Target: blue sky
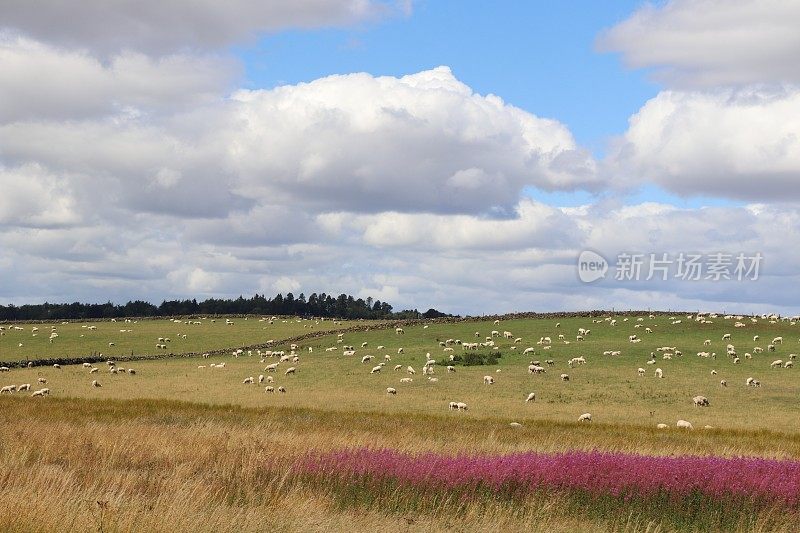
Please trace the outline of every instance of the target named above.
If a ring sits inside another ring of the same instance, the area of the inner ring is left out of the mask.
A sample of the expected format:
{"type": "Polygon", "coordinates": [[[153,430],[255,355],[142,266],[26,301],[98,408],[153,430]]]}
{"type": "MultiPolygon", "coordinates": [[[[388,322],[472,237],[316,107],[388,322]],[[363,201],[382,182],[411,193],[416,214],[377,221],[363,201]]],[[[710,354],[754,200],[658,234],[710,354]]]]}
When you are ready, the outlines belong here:
{"type": "Polygon", "coordinates": [[[616,54],[599,53],[595,49],[596,35],[630,15],[642,1],[601,2],[586,0],[563,2],[493,2],[489,12],[486,2],[444,0],[415,2],[412,16],[400,16],[378,23],[362,23],[354,28],[288,32],[267,36],[248,47],[238,47],[235,51],[244,61],[248,87],[264,88],[310,81],[328,75],[363,71],[375,75],[398,76],[422,71],[441,65],[448,65],[457,77],[480,94],[494,93],[509,103],[545,118],[555,118],[569,127],[579,143],[599,156],[603,155],[608,137],[624,132],[629,117],[658,92],[659,87],[647,78],[646,71],[625,69],[616,54]]]}

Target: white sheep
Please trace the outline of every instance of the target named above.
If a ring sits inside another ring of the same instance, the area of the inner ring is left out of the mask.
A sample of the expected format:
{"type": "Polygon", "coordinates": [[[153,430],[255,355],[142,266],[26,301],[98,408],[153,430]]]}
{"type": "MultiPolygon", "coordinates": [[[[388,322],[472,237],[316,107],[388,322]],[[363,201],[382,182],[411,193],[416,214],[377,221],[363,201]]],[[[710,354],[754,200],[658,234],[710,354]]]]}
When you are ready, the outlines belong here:
{"type": "Polygon", "coordinates": [[[709,405],[709,401],[705,396],[701,396],[699,395],[692,398],[693,403],[695,407],[702,406],[708,407],[710,404],[709,405]]]}
{"type": "Polygon", "coordinates": [[[268,393],[273,393],[274,391],[274,387],[272,386],[266,386],[265,388],[265,392],[268,393]]]}
{"type": "Polygon", "coordinates": [[[589,413],[585,413],[581,415],[580,415],[578,419],[578,422],[588,422],[592,421],[592,415],[589,413]]]}
{"type": "Polygon", "coordinates": [[[251,375],[250,377],[245,378],[242,383],[243,384],[252,384],[254,383],[254,379],[251,375]]]}
{"type": "Polygon", "coordinates": [[[285,375],[294,374],[296,373],[296,367],[290,367],[285,371],[285,375]]]}
{"type": "Polygon", "coordinates": [[[378,373],[382,370],[382,366],[378,365],[380,366],[376,366],[371,369],[370,374],[374,374],[378,373]]]}
{"type": "Polygon", "coordinates": [[[407,368],[407,373],[410,375],[416,374],[416,372],[413,367],[409,366],[407,368]]]}
{"type": "Polygon", "coordinates": [[[637,371],[638,374],[641,378],[641,376],[645,376],[646,372],[644,368],[639,367],[637,371]]]}
{"type": "Polygon", "coordinates": [[[663,370],[660,368],[656,368],[654,374],[656,378],[663,378],[663,370]]]}
{"type": "Polygon", "coordinates": [[[102,386],[97,380],[93,380],[91,384],[92,387],[98,388],[102,386]]]}
{"type": "Polygon", "coordinates": [[[531,402],[535,402],[536,397],[535,392],[532,392],[528,394],[527,397],[525,401],[526,403],[531,402]]]}
{"type": "Polygon", "coordinates": [[[678,420],[676,424],[677,428],[685,429],[689,429],[689,430],[693,429],[693,425],[689,422],[684,420],[678,420]]]}
{"type": "Polygon", "coordinates": [[[495,384],[494,383],[494,379],[492,376],[488,375],[483,377],[483,383],[487,385],[495,384]]]}
{"type": "Polygon", "coordinates": [[[565,373],[563,373],[560,375],[560,379],[565,382],[569,381],[569,375],[565,373]]]}
{"type": "Polygon", "coordinates": [[[391,387],[387,387],[386,392],[390,395],[395,395],[397,394],[397,390],[396,389],[391,387]]]}

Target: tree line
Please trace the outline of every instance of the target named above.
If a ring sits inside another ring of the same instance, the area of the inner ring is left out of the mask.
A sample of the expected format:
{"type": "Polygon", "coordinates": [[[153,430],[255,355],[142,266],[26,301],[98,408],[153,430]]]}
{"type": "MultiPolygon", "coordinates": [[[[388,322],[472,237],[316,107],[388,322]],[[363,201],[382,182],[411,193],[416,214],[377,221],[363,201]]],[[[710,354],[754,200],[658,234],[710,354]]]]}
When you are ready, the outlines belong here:
{"type": "Polygon", "coordinates": [[[279,293],[272,298],[257,294],[250,298],[223,299],[211,298],[199,302],[195,299],[161,301],[160,306],[141,300],[131,301],[120,305],[109,302],[100,304],[74,302],[57,304],[52,303],[0,306],[0,321],[54,320],[59,319],[102,319],[151,316],[160,317],[194,315],[250,314],[255,315],[291,315],[351,319],[386,319],[431,318],[450,316],[432,309],[422,313],[415,309],[395,312],[389,303],[369,298],[364,299],[342,294],[336,297],[323,293],[314,293],[307,297],[302,293],[296,298],[291,292],[285,295],[279,293]]]}

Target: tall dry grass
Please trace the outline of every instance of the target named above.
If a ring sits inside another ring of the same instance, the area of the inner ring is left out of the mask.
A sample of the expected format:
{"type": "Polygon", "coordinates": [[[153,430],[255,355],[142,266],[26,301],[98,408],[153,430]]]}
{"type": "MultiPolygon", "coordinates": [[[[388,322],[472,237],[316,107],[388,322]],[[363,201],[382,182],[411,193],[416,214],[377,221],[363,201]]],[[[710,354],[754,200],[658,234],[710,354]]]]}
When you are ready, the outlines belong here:
{"type": "MultiPolygon", "coordinates": [[[[800,457],[800,439],[793,435],[728,433],[666,434],[642,430],[626,434],[625,428],[550,424],[518,431],[475,420],[332,413],[302,409],[251,410],[234,407],[214,407],[163,401],[93,401],[5,397],[0,400],[0,531],[375,531],[380,529],[396,531],[520,531],[671,531],[668,520],[622,513],[604,517],[574,509],[557,494],[521,505],[488,499],[473,503],[444,500],[410,511],[385,498],[377,505],[348,504],[322,487],[289,477],[288,464],[301,452],[357,446],[391,446],[404,451],[516,451],[528,448],[543,451],[597,448],[667,453],[717,453],[800,457]]],[[[759,516],[742,529],[793,531],[792,518],[759,516]]]]}

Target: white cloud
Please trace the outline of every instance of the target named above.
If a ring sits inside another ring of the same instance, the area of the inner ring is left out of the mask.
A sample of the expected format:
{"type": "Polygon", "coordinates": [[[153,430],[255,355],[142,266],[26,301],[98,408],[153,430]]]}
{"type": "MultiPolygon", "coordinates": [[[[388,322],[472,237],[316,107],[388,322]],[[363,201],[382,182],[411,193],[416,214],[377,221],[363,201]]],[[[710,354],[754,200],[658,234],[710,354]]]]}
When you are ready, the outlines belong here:
{"type": "Polygon", "coordinates": [[[410,2],[370,0],[262,0],[230,0],[223,2],[212,0],[78,0],[67,2],[48,0],[6,0],[0,4],[0,27],[14,28],[39,40],[73,48],[89,48],[103,55],[112,55],[125,50],[136,50],[151,54],[161,54],[190,49],[216,49],[255,38],[260,33],[296,28],[311,28],[350,25],[396,13],[409,13],[410,2]]]}
{"type": "Polygon", "coordinates": [[[331,76],[308,83],[261,91],[240,91],[234,95],[231,127],[227,132],[231,165],[241,178],[240,192],[249,197],[277,196],[316,209],[376,212],[387,210],[442,212],[507,212],[514,207],[523,187],[534,186],[549,190],[567,190],[598,187],[594,159],[578,147],[568,129],[554,120],[542,119],[507,104],[495,96],[480,96],[454,77],[448,67],[439,68],[399,78],[358,74],[331,76]]]}
{"type": "Polygon", "coordinates": [[[668,190],[686,196],[699,194],[755,201],[800,200],[800,88],[788,87],[780,90],[749,89],[696,92],[665,91],[649,101],[630,120],[629,128],[607,162],[619,181],[631,183],[653,182],[668,190]]]}
{"type": "Polygon", "coordinates": [[[634,68],[655,68],[657,77],[673,86],[706,87],[724,85],[739,85],[755,83],[800,83],[800,65],[796,59],[800,54],[800,35],[797,30],[797,22],[800,18],[800,2],[781,0],[671,0],[660,5],[646,4],[631,16],[602,35],[598,42],[601,50],[621,52],[626,63],[634,68]]]}
{"type": "Polygon", "coordinates": [[[0,85],[0,123],[27,120],[71,120],[120,113],[127,110],[149,113],[173,112],[216,101],[231,88],[239,73],[239,66],[235,60],[214,56],[173,55],[154,60],[139,53],[127,52],[115,56],[105,63],[83,51],[68,51],[27,39],[0,34],[0,71],[3,75],[0,85]]]}

